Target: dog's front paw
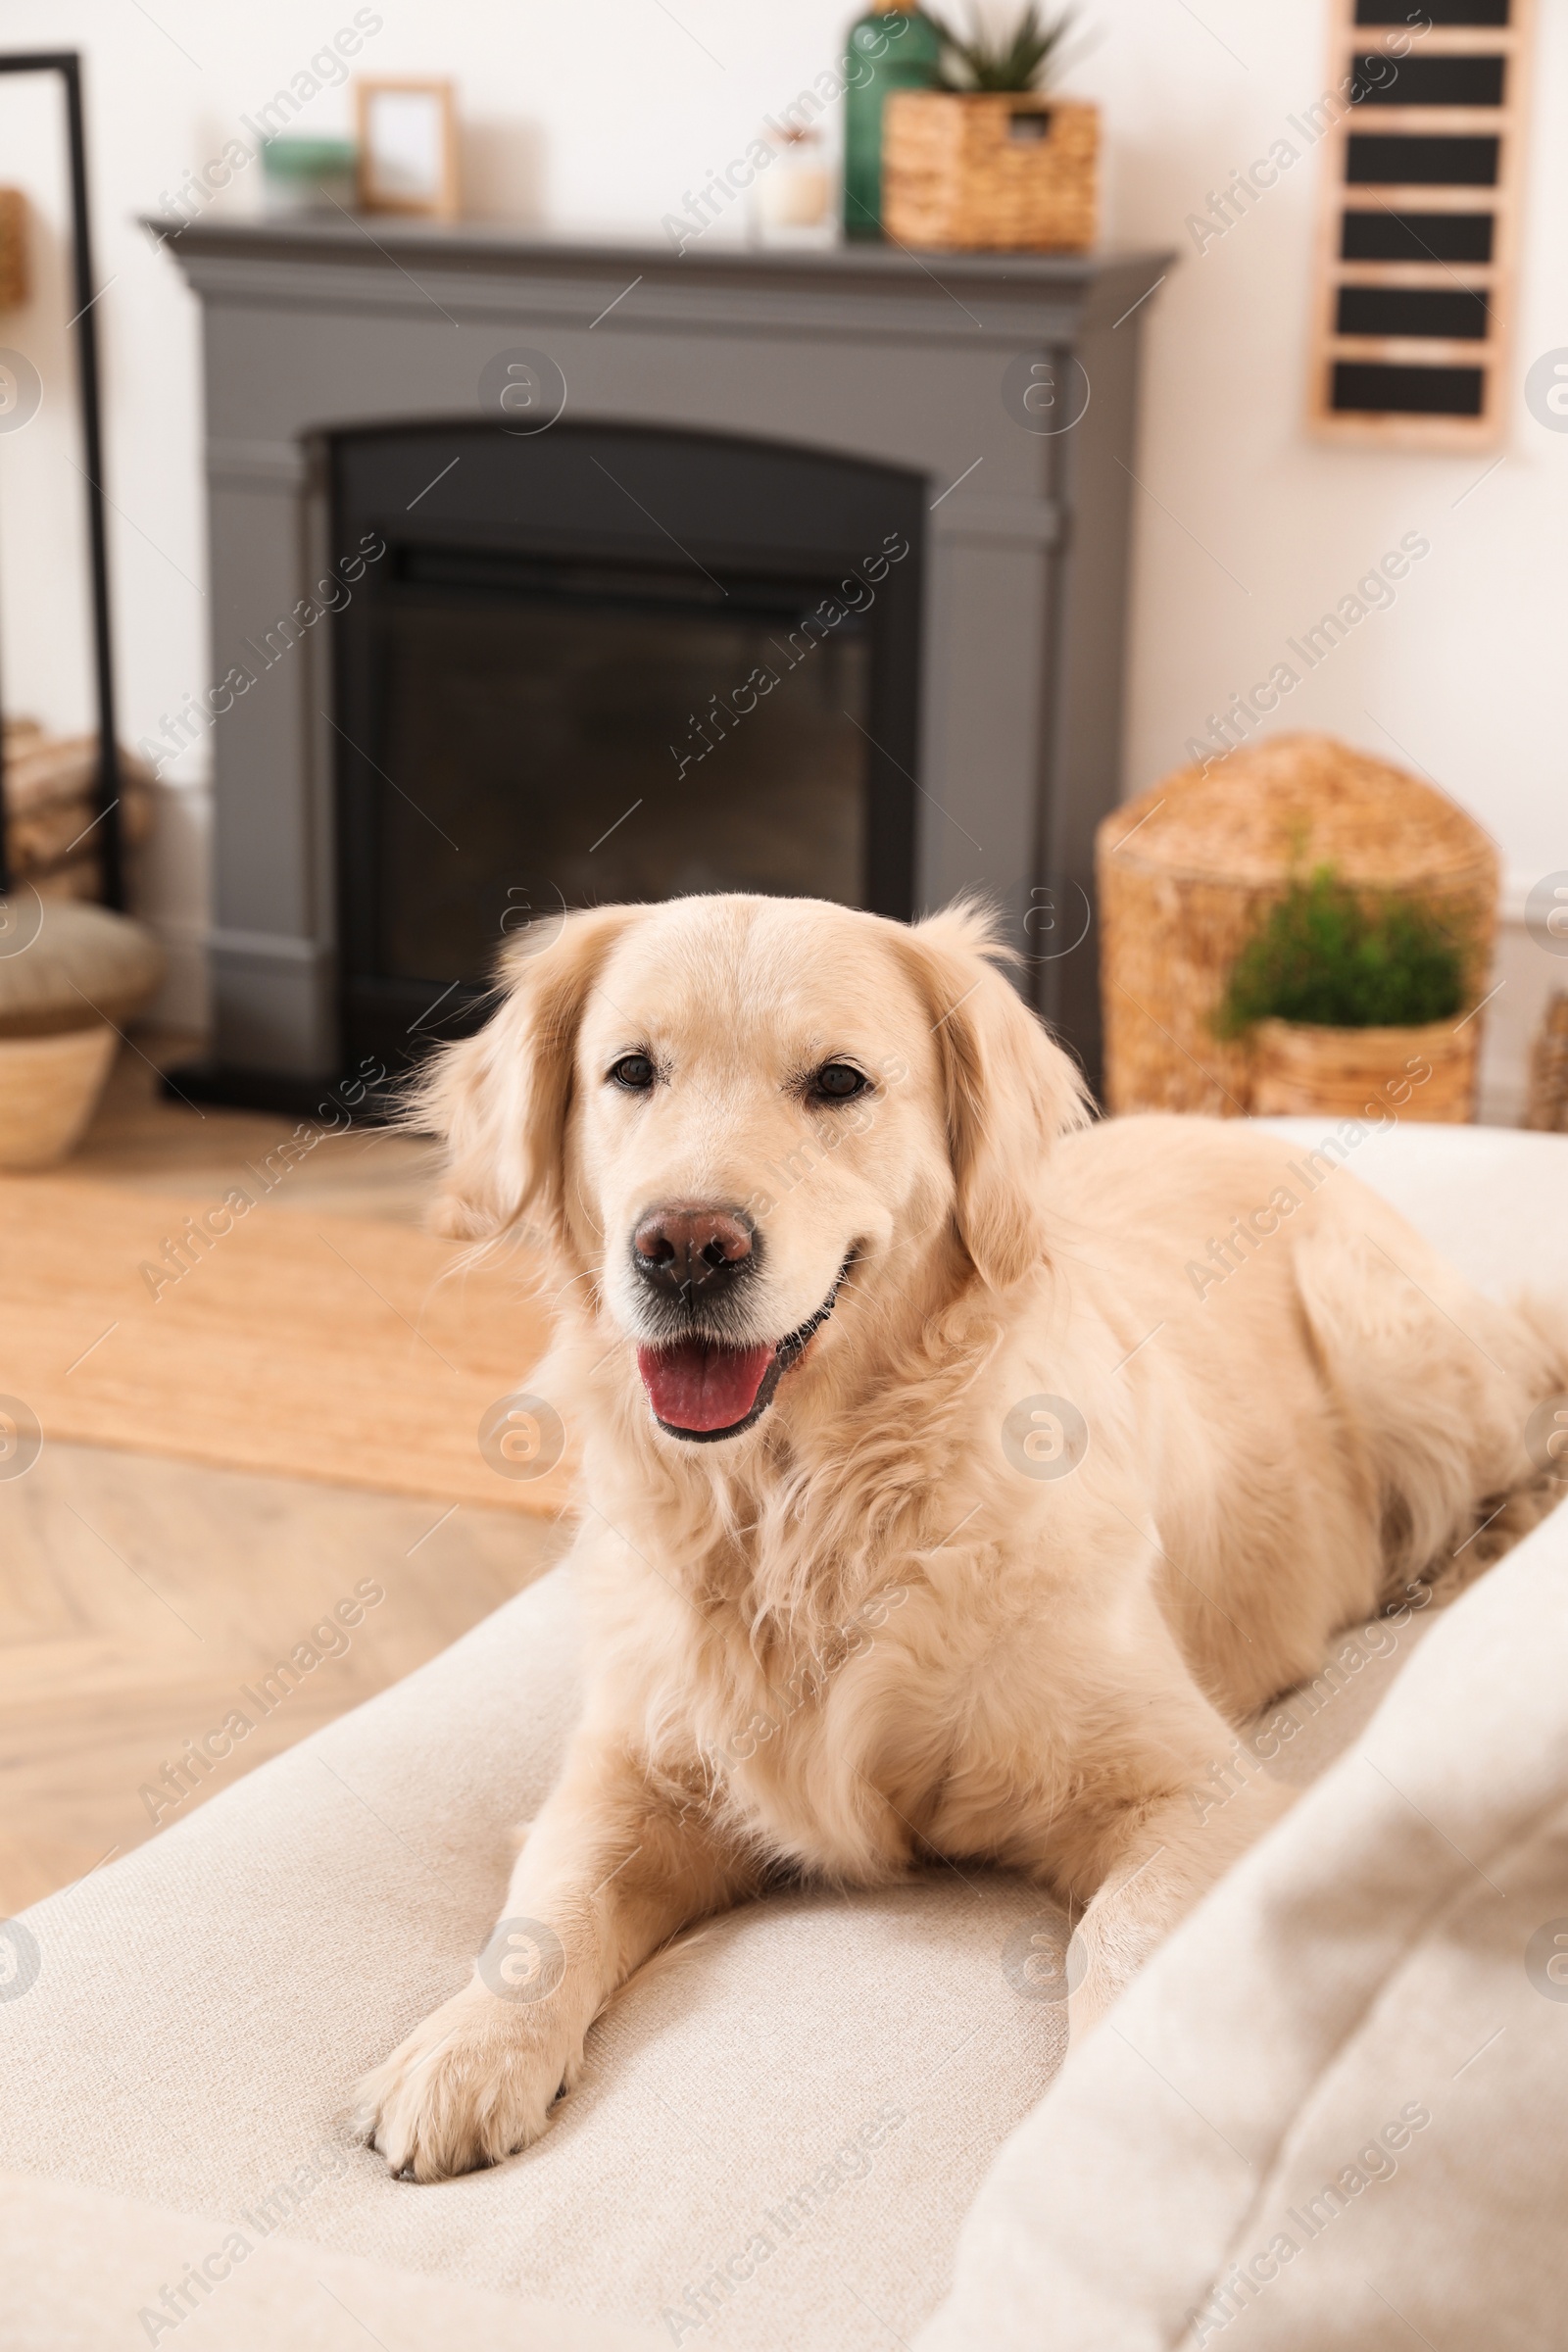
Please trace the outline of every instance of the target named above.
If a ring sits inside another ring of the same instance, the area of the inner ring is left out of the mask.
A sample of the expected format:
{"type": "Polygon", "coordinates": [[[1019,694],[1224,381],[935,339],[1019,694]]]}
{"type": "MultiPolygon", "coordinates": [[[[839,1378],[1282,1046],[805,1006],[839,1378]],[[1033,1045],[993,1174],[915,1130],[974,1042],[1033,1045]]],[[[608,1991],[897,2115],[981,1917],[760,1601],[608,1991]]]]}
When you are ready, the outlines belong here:
{"type": "Polygon", "coordinates": [[[496,1996],[477,1981],[422,2021],[386,2062],[364,2079],[356,2094],[355,2123],[396,2175],[429,2182],[496,2163],[538,2137],[576,2055],[551,2003],[520,2005],[496,1996]]]}

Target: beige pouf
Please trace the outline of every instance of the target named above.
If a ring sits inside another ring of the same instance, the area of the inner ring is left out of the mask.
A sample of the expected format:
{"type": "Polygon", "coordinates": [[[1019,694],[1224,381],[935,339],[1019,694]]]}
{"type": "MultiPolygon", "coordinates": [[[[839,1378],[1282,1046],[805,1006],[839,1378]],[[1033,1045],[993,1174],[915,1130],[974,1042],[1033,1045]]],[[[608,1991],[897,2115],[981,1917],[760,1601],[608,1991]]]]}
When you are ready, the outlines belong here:
{"type": "MultiPolygon", "coordinates": [[[[1291,732],[1237,750],[1205,775],[1198,765],[1182,768],[1103,820],[1096,837],[1107,1106],[1113,1111],[1162,1110],[1235,1116],[1251,1109],[1252,1066],[1247,1043],[1216,1037],[1213,1023],[1238,953],[1267,908],[1284,897],[1291,879],[1327,863],[1350,887],[1419,899],[1467,942],[1463,1002],[1473,1007],[1485,994],[1495,933],[1498,867],[1494,844],[1462,809],[1421,779],[1327,736],[1291,732]]],[[[1456,1102],[1470,1099],[1482,1023],[1474,1017],[1453,1038],[1454,1054],[1466,1065],[1450,1074],[1456,1102]]]]}
{"type": "Polygon", "coordinates": [[[24,1169],[49,1165],[71,1152],[88,1123],[115,1054],[119,1030],[146,1004],[163,978],[164,955],[152,933],[131,918],[86,904],[41,900],[35,891],[27,887],[0,902],[0,1168],[24,1169]]]}

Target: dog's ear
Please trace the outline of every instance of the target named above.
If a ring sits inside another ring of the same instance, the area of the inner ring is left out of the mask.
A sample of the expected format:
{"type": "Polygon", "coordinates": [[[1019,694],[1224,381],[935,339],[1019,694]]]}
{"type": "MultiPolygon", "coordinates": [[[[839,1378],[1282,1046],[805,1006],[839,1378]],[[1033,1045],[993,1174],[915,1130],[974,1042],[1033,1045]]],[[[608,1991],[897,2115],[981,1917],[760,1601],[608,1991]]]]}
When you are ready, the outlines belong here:
{"type": "Polygon", "coordinates": [[[901,945],[930,1009],[933,1038],[938,1054],[955,1185],[957,1231],[980,1276],[991,1289],[1004,1292],[1043,1259],[1048,1246],[1045,1161],[1057,1135],[1088,1122],[1088,1094],[1080,1072],[1016,992],[1002,968],[1017,956],[996,941],[994,917],[972,903],[959,903],[901,935],[901,945]]]}
{"type": "Polygon", "coordinates": [[[497,984],[503,1001],[480,1032],[440,1052],[416,1088],[408,1123],[441,1137],[447,1145],[446,1183],[429,1215],[436,1230],[463,1237],[494,1237],[526,1218],[554,1239],[564,1226],[562,1164],[577,1034],[588,993],[613,943],[644,910],[634,906],[613,906],[567,914],[543,944],[529,932],[501,960],[497,984]]]}

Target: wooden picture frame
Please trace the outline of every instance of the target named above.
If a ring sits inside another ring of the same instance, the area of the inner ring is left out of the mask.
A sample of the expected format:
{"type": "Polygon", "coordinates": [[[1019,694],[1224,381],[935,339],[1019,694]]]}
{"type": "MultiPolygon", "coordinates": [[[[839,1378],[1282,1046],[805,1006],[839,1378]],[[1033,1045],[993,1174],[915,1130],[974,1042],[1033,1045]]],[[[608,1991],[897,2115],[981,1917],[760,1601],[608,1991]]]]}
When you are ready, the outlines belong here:
{"type": "Polygon", "coordinates": [[[406,77],[362,79],[356,82],[358,148],[358,203],[362,212],[453,220],[460,214],[454,90],[449,79],[406,77]]]}
{"type": "Polygon", "coordinates": [[[1323,133],[1308,397],[1308,424],[1317,437],[1350,445],[1447,451],[1482,449],[1497,441],[1505,419],[1524,168],[1533,0],[1334,0],[1328,83],[1306,125],[1310,130],[1335,100],[1339,115],[1323,133]],[[1403,170],[1397,142],[1412,141],[1403,170]]]}

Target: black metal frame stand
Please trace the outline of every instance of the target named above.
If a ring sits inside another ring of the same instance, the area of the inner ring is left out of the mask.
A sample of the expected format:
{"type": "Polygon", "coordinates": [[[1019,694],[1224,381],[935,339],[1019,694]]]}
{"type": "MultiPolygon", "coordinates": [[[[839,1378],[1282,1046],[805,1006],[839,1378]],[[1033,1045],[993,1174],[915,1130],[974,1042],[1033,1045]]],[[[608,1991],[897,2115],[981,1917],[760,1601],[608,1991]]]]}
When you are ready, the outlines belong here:
{"type": "MultiPolygon", "coordinates": [[[[76,52],[0,53],[0,74],[54,73],[63,78],[66,99],[72,189],[74,274],[82,425],[92,592],[99,746],[97,802],[103,903],[122,908],[124,897],[120,811],[121,780],[115,707],[102,450],[99,360],[93,305],[96,299],[91,254],[80,57],[76,52]]],[[[10,888],[5,813],[3,735],[0,731],[0,895],[10,888]]]]}

